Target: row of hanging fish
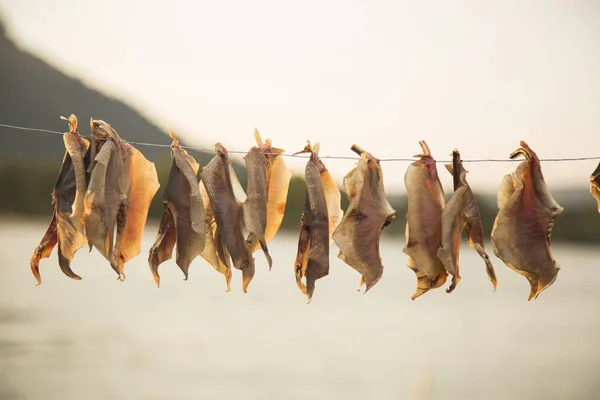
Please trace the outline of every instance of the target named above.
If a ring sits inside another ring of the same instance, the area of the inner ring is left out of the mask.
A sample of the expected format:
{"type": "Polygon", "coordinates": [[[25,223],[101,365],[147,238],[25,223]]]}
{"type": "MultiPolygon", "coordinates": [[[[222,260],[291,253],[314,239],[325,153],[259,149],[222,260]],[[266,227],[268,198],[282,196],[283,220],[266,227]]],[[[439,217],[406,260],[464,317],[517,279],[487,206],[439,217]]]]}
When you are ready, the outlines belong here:
{"type": "MultiPolygon", "coordinates": [[[[170,132],[172,164],[163,198],[163,212],[155,242],[149,252],[149,266],[156,282],[160,287],[159,265],[174,257],[187,280],[189,265],[200,256],[225,278],[227,291],[231,290],[232,266],[242,273],[242,289],[245,293],[255,274],[254,253],[262,249],[270,269],[273,263],[267,247],[279,229],[284,215],[291,173],[281,157],[283,150],[272,147],[270,140],[263,141],[255,129],[255,144],[244,157],[248,176],[246,191],[240,184],[227,151],[220,143],[215,144],[216,156],[203,168],[181,147],[174,133],[170,132]]],[[[124,264],[140,253],[141,240],[150,204],[159,187],[155,166],[104,121],[91,119],[91,133],[87,139],[80,137],[77,118],[72,114],[67,120],[70,130],[63,135],[66,151],[52,194],[53,216],[48,230],[31,258],[31,270],[40,285],[39,263],[58,244],[59,267],[72,279],[81,279],[70,267],[76,251],[87,244],[90,250],[94,247],[105,257],[120,279],[125,280],[124,264]]],[[[338,257],[361,275],[358,288],[364,285],[366,294],[381,278],[384,270],[379,250],[379,240],[383,230],[396,218],[396,212],[387,201],[379,159],[354,144],[350,149],[361,156],[354,168],[344,177],[343,186],[350,205],[344,214],[339,189],[319,156],[319,144],[308,143],[300,153],[310,154],[305,170],[306,190],[294,269],[298,289],[311,301],[317,280],[329,275],[330,246],[335,242],[339,250],[338,257]]],[[[417,279],[413,300],[432,289],[442,287],[450,274],[452,279],[446,291],[453,292],[460,281],[459,254],[462,231],[466,230],[469,246],[480,254],[494,291],[498,285],[493,265],[485,250],[483,228],[479,210],[458,151],[452,152],[452,163],[445,165],[453,180],[454,193],[446,200],[434,160],[426,143],[420,141],[421,151],[404,175],[408,204],[404,252],[417,279]]],[[[525,157],[514,172],[503,177],[498,193],[498,212],[491,235],[493,253],[514,271],[526,277],[531,285],[530,300],[554,282],[560,268],[551,255],[550,240],[554,220],[564,210],[553,198],[544,181],[539,160],[526,143],[522,142],[510,158],[525,157]]],[[[600,204],[600,165],[591,177],[591,192],[600,204]]]]}
{"type": "Polygon", "coordinates": [[[70,130],[63,135],[66,151],[52,194],[53,214],[50,225],[40,244],[35,249],[30,264],[34,276],[40,285],[39,260],[48,257],[57,244],[59,265],[64,274],[76,280],[82,279],[71,269],[71,263],[76,252],[87,244],[90,250],[94,247],[106,258],[121,280],[125,279],[124,264],[140,253],[142,236],[151,202],[159,187],[158,179],[155,167],[136,149],[120,137],[110,125],[100,120],[91,120],[91,134],[87,139],[80,137],[77,118],[72,114],[67,120],[70,130]]]}
{"type": "Polygon", "coordinates": [[[156,284],[160,284],[158,266],[172,257],[173,250],[176,246],[176,263],[182,270],[187,280],[189,264],[200,254],[217,271],[224,275],[228,292],[232,276],[231,266],[242,271],[242,288],[245,293],[255,273],[253,253],[261,248],[271,269],[272,261],[267,245],[278,231],[283,218],[291,173],[280,156],[282,150],[272,147],[269,139],[263,143],[259,134],[255,131],[256,146],[252,147],[244,158],[248,172],[247,193],[242,189],[226,150],[219,142],[215,146],[217,154],[202,170],[199,183],[197,179],[199,165],[179,144],[174,134],[170,133],[172,140],[172,164],[168,183],[163,197],[164,209],[155,243],[150,250],[149,261],[156,284]],[[249,233],[244,238],[244,231],[249,233]]]}

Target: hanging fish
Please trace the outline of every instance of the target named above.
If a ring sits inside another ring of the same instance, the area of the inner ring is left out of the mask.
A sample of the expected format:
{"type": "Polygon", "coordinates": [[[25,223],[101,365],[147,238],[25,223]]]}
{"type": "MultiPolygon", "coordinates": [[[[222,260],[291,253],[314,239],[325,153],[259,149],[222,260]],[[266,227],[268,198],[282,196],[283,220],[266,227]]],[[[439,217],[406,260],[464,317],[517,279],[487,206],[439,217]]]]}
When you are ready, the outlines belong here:
{"type": "Polygon", "coordinates": [[[71,115],[68,119],[60,117],[68,122],[69,132],[64,133],[63,138],[66,150],[52,194],[52,204],[54,209],[51,222],[43,238],[34,251],[30,263],[31,270],[37,281],[37,285],[41,284],[41,277],[39,271],[39,262],[41,258],[48,258],[56,244],[58,244],[58,253],[59,265],[63,273],[70,278],[77,280],[82,279],[73,272],[70,265],[76,251],[86,245],[83,216],[77,203],[82,201],[81,192],[85,192],[87,178],[85,170],[90,161],[90,152],[85,153],[90,143],[79,136],[78,122],[75,115],[71,115]]]}
{"type": "Polygon", "coordinates": [[[83,203],[87,184],[86,179],[86,168],[84,164],[84,156],[89,145],[89,142],[79,136],[78,120],[73,113],[67,118],[61,116],[61,119],[67,121],[69,128],[69,132],[63,134],[63,138],[66,149],[71,159],[75,174],[76,186],[76,194],[72,209],[71,218],[80,219],[83,224],[84,220],[84,205],[83,203]]]}
{"type": "Polygon", "coordinates": [[[151,202],[159,187],[158,177],[154,164],[146,159],[138,150],[121,138],[109,124],[101,120],[91,120],[92,131],[95,137],[104,142],[101,146],[95,159],[87,192],[85,198],[86,232],[90,248],[95,247],[106,258],[121,280],[125,280],[124,264],[140,253],[142,236],[151,202]]]}
{"type": "Polygon", "coordinates": [[[119,183],[123,168],[119,141],[114,141],[108,134],[113,132],[109,125],[101,121],[90,121],[93,136],[101,143],[93,163],[91,175],[84,202],[86,219],[86,234],[90,250],[94,247],[108,260],[117,274],[121,277],[116,261],[113,256],[114,238],[115,225],[120,204],[126,195],[125,189],[119,183]]]}
{"type": "MultiPolygon", "coordinates": [[[[267,161],[266,176],[267,198],[267,204],[265,236],[265,242],[268,244],[278,231],[282,222],[285,210],[288,193],[289,185],[292,174],[285,164],[284,160],[281,156],[284,150],[273,147],[269,138],[263,143],[258,131],[255,129],[254,133],[257,144],[257,148],[263,153],[267,161]]],[[[252,234],[248,236],[249,247],[253,253],[261,248],[257,235],[252,234]]]]}
{"type": "MultiPolygon", "coordinates": [[[[225,248],[231,257],[234,267],[242,271],[243,282],[242,287],[243,291],[247,293],[247,288],[254,275],[254,261],[243,237],[243,220],[242,203],[247,199],[234,171],[226,149],[218,142],[214,147],[218,154],[206,165],[201,174],[201,178],[209,198],[219,234],[219,240],[223,245],[217,245],[217,250],[225,248]]],[[[222,263],[227,264],[226,258],[223,251],[217,251],[222,263]]]]}
{"type": "Polygon", "coordinates": [[[550,247],[551,241],[551,232],[556,218],[564,210],[556,201],[547,187],[542,172],[540,162],[536,154],[525,142],[521,140],[520,147],[510,155],[511,160],[523,155],[526,159],[517,167],[514,173],[506,175],[503,179],[498,194],[498,212],[491,235],[492,245],[495,255],[503,261],[507,266],[528,279],[531,287],[529,300],[534,299],[555,281],[560,268],[552,256],[550,247]]]}
{"type": "Polygon", "coordinates": [[[204,249],[206,230],[204,218],[204,205],[201,196],[197,177],[199,166],[195,159],[182,148],[173,132],[168,132],[173,141],[171,148],[172,163],[168,182],[163,197],[164,209],[156,239],[149,253],[149,264],[156,283],[160,287],[160,277],[158,273],[158,266],[172,257],[173,248],[177,243],[177,251],[176,262],[183,272],[187,281],[189,265],[204,249]]]}
{"type": "Polygon", "coordinates": [[[437,251],[437,256],[442,262],[447,272],[453,276],[452,283],[446,291],[451,294],[460,280],[459,265],[459,254],[462,231],[466,230],[469,246],[475,249],[485,262],[488,276],[496,291],[497,281],[493,266],[485,251],[483,227],[478,206],[472,191],[466,180],[467,172],[464,168],[458,150],[452,152],[453,160],[452,164],[445,164],[448,170],[453,177],[454,191],[442,212],[442,245],[437,251]]]}
{"type": "Polygon", "coordinates": [[[598,204],[598,211],[600,214],[600,163],[592,174],[591,173],[590,180],[590,192],[592,195],[596,200],[598,204]]]}
{"type": "Polygon", "coordinates": [[[354,145],[350,149],[361,156],[356,166],[344,177],[344,186],[350,205],[340,224],[333,233],[333,239],[340,250],[338,257],[362,275],[359,287],[366,283],[365,293],[379,281],[383,273],[383,266],[379,251],[379,242],[382,230],[395,219],[396,213],[389,203],[386,196],[383,183],[383,177],[379,160],[358,146],[354,145]]]}
{"type": "Polygon", "coordinates": [[[204,183],[200,180],[200,193],[203,201],[206,237],[204,249],[200,254],[216,271],[224,275],[226,282],[226,290],[228,293],[231,289],[230,283],[232,275],[231,270],[230,256],[225,246],[214,216],[211,203],[204,183]]]}
{"type": "Polygon", "coordinates": [[[314,291],[316,280],[329,275],[329,248],[332,242],[333,233],[341,221],[343,214],[341,207],[341,196],[338,188],[325,166],[318,157],[319,147],[317,142],[314,147],[308,141],[306,147],[295,155],[303,153],[311,153],[305,169],[306,193],[301,222],[301,230],[299,238],[297,257],[294,266],[297,284],[302,293],[307,295],[310,304],[314,291]],[[306,285],[301,281],[305,277],[306,285]]]}
{"type": "MultiPolygon", "coordinates": [[[[269,253],[265,237],[267,222],[267,196],[268,192],[267,183],[267,175],[268,163],[266,157],[257,146],[253,146],[244,157],[247,170],[247,197],[243,204],[244,225],[250,233],[247,239],[249,250],[253,249],[252,241],[257,240],[264,253],[270,270],[272,266],[272,259],[269,253]]],[[[259,142],[259,136],[256,141],[259,142]]]]}
{"type": "Polygon", "coordinates": [[[417,287],[415,292],[412,296],[412,301],[431,289],[439,287],[444,284],[447,278],[447,273],[442,263],[437,256],[437,250],[442,244],[441,240],[442,230],[442,213],[446,202],[444,192],[439,179],[435,162],[425,141],[419,141],[423,154],[414,155],[421,158],[417,161],[412,163],[407,170],[404,179],[407,192],[408,203],[406,233],[406,244],[403,252],[408,255],[408,267],[415,272],[417,279],[417,287]]]}

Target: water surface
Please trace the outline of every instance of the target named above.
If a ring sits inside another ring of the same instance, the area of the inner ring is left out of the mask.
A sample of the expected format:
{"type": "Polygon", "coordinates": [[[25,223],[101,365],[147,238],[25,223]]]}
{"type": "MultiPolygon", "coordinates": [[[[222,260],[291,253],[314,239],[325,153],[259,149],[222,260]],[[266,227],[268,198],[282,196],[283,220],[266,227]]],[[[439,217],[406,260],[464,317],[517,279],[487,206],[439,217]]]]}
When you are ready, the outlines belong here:
{"type": "Polygon", "coordinates": [[[226,294],[224,279],[199,257],[192,265],[187,283],[172,260],[160,266],[161,288],[157,289],[147,266],[147,252],[158,228],[148,225],[141,254],[126,265],[127,281],[121,283],[105,260],[95,251],[79,250],[72,267],[84,279],[73,282],[60,272],[55,254],[40,263],[43,284],[37,288],[29,267],[30,255],[46,230],[45,224],[9,221],[0,224],[0,244],[3,256],[0,278],[0,399],[349,399],[412,399],[418,390],[431,390],[430,399],[593,399],[600,389],[600,249],[555,244],[554,253],[562,269],[556,282],[535,301],[527,302],[529,284],[492,256],[500,286],[494,293],[480,258],[466,246],[461,252],[462,280],[452,295],[435,289],[413,302],[409,299],[417,284],[413,272],[407,269],[401,238],[384,238],[381,247],[385,270],[383,279],[366,296],[356,291],[360,275],[337,259],[337,249],[332,245],[330,276],[318,281],[312,304],[308,305],[296,286],[292,270],[297,237],[278,235],[269,246],[275,263],[270,273],[261,252],[256,253],[257,274],[247,294],[241,293],[241,274],[235,270],[231,292],[226,294]]]}

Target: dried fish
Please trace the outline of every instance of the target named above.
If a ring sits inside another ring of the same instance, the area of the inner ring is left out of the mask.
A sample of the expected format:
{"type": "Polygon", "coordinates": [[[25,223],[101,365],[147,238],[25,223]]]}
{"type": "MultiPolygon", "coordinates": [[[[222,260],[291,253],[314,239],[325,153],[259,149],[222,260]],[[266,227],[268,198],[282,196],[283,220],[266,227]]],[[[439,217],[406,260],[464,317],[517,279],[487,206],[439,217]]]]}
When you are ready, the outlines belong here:
{"type": "Polygon", "coordinates": [[[383,266],[379,251],[379,242],[382,230],[395,219],[396,213],[389,203],[386,196],[383,183],[383,176],[379,160],[354,144],[351,149],[361,156],[357,166],[350,171],[344,178],[344,185],[349,202],[349,207],[340,224],[333,233],[333,239],[340,250],[338,257],[362,275],[359,287],[366,283],[365,293],[371,289],[380,279],[383,273],[383,266]]]}
{"type": "Polygon", "coordinates": [[[446,168],[452,174],[454,183],[454,192],[447,203],[442,213],[442,245],[437,251],[437,256],[442,262],[447,272],[453,276],[452,283],[446,291],[451,294],[460,280],[459,263],[459,254],[462,231],[466,229],[469,246],[475,249],[485,262],[488,276],[496,291],[497,285],[497,280],[493,266],[485,251],[483,227],[479,210],[475,197],[466,179],[467,172],[464,168],[458,150],[452,152],[453,160],[452,164],[446,164],[446,168]]]}
{"type": "Polygon", "coordinates": [[[442,223],[442,213],[446,202],[444,193],[438,175],[435,161],[431,155],[429,148],[424,141],[419,141],[424,153],[415,155],[419,160],[411,164],[407,170],[404,178],[406,187],[408,204],[406,232],[406,244],[403,250],[408,256],[408,267],[415,272],[417,279],[417,289],[412,296],[413,300],[430,290],[439,287],[444,284],[447,278],[447,273],[442,263],[437,256],[437,249],[441,247],[442,223]]]}
{"type": "Polygon", "coordinates": [[[516,168],[515,172],[504,177],[498,193],[498,204],[499,210],[494,225],[491,236],[494,253],[510,268],[527,278],[531,287],[529,301],[535,298],[555,281],[560,268],[552,256],[550,247],[551,241],[551,232],[556,218],[564,210],[555,200],[547,187],[541,169],[540,162],[536,154],[525,142],[521,140],[520,147],[510,155],[511,160],[523,155],[526,159],[516,168]]]}
{"type": "Polygon", "coordinates": [[[316,280],[329,275],[329,247],[332,242],[333,233],[341,221],[343,214],[341,207],[341,196],[338,189],[325,166],[318,156],[319,146],[318,142],[313,148],[309,141],[303,150],[295,154],[308,153],[312,154],[305,168],[306,193],[301,222],[301,230],[299,239],[297,256],[294,267],[297,284],[302,293],[307,295],[310,304],[314,291],[316,280]],[[305,277],[306,285],[301,281],[305,277]]]}
{"type": "MultiPolygon", "coordinates": [[[[254,275],[255,270],[254,261],[243,237],[243,220],[242,203],[245,199],[229,158],[227,151],[222,144],[218,143],[214,146],[217,154],[202,171],[201,178],[207,192],[220,236],[223,246],[217,245],[217,249],[226,248],[232,260],[234,267],[242,271],[242,288],[245,293],[248,286],[254,275]]],[[[225,255],[220,252],[221,261],[226,264],[225,255]]]]}
{"type": "Polygon", "coordinates": [[[172,163],[168,182],[163,197],[164,210],[156,240],[149,252],[149,264],[156,283],[160,286],[160,277],[158,273],[158,266],[163,262],[171,258],[173,249],[177,245],[176,263],[182,270],[187,281],[189,265],[204,249],[206,232],[204,217],[204,206],[199,187],[197,176],[200,167],[196,160],[183,149],[173,132],[169,132],[173,142],[171,146],[172,163]]]}
{"type": "Polygon", "coordinates": [[[86,244],[82,215],[76,203],[83,200],[77,195],[85,191],[86,181],[85,167],[90,164],[90,151],[83,155],[84,150],[89,147],[89,142],[79,137],[78,123],[75,115],[71,115],[67,120],[69,124],[69,132],[63,134],[66,150],[58,176],[54,186],[52,196],[53,214],[50,225],[40,243],[34,251],[30,263],[31,270],[37,281],[37,285],[41,284],[41,277],[39,271],[39,265],[40,259],[49,257],[54,247],[58,244],[58,253],[59,265],[63,273],[70,278],[77,280],[82,279],[73,272],[70,266],[76,251],[86,244]]]}

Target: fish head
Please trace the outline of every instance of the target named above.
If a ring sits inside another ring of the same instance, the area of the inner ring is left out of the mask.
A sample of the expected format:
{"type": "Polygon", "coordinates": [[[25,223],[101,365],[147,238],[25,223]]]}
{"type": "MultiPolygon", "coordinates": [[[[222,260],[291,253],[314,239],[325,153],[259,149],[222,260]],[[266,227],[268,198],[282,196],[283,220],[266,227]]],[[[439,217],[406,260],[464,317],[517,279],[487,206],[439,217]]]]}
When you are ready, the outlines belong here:
{"type": "Polygon", "coordinates": [[[96,120],[92,118],[90,120],[90,125],[92,132],[93,135],[97,138],[106,139],[112,129],[109,124],[105,122],[102,120],[96,120]]]}
{"type": "Polygon", "coordinates": [[[380,169],[380,160],[375,157],[371,154],[367,152],[365,152],[361,155],[361,159],[365,160],[368,167],[372,169],[380,169]]]}
{"type": "Polygon", "coordinates": [[[510,159],[516,159],[520,156],[524,157],[525,159],[516,170],[514,174],[519,174],[523,180],[527,180],[531,179],[538,182],[544,182],[544,178],[542,173],[540,161],[535,152],[528,146],[526,142],[522,141],[520,143],[520,147],[510,154],[510,159]]]}
{"type": "Polygon", "coordinates": [[[415,166],[419,166],[428,170],[431,176],[437,179],[437,174],[436,163],[435,159],[431,155],[430,150],[428,146],[425,141],[418,141],[421,147],[423,152],[415,155],[412,157],[417,157],[420,159],[412,163],[415,166]]]}
{"type": "Polygon", "coordinates": [[[96,120],[92,119],[90,124],[92,129],[92,133],[97,137],[106,139],[107,136],[114,142],[119,144],[127,148],[127,142],[123,141],[115,129],[108,123],[102,120],[96,120]]]}
{"type": "MultiPolygon", "coordinates": [[[[254,135],[257,145],[258,148],[261,149],[267,146],[267,143],[263,143],[263,142],[259,133],[257,129],[255,127],[254,129],[254,135]]],[[[268,140],[267,138],[267,142],[271,142],[268,140]]]]}
{"type": "Polygon", "coordinates": [[[463,185],[467,185],[466,176],[468,172],[464,167],[458,150],[454,149],[451,155],[452,157],[452,163],[448,164],[444,164],[446,168],[453,177],[454,183],[454,190],[463,185]]]}
{"type": "Polygon", "coordinates": [[[63,116],[60,117],[62,120],[67,121],[69,128],[69,132],[71,133],[78,134],[79,131],[78,126],[78,121],[77,117],[73,114],[72,114],[67,118],[63,116]]]}
{"type": "Polygon", "coordinates": [[[527,161],[531,161],[534,164],[539,164],[539,160],[536,153],[530,148],[526,142],[520,140],[520,146],[517,150],[513,151],[510,155],[510,159],[515,159],[520,156],[523,156],[527,161]]]}
{"type": "Polygon", "coordinates": [[[175,134],[172,130],[171,130],[170,129],[168,133],[173,142],[172,141],[171,147],[172,149],[177,148],[181,148],[180,144],[175,134]]]}
{"type": "Polygon", "coordinates": [[[228,152],[224,146],[219,142],[217,142],[214,146],[214,148],[218,155],[223,158],[229,158],[228,153],[228,152]]]}
{"type": "Polygon", "coordinates": [[[272,147],[272,143],[270,139],[267,139],[263,142],[257,129],[255,127],[254,134],[257,145],[257,147],[270,161],[279,155],[284,153],[284,150],[282,149],[272,147]]]}
{"type": "Polygon", "coordinates": [[[310,141],[307,140],[307,144],[305,146],[303,150],[296,152],[291,155],[295,156],[300,154],[304,154],[308,153],[312,155],[313,151],[313,147],[310,142],[310,141]]]}
{"type": "MultiPolygon", "coordinates": [[[[373,198],[380,199],[384,196],[383,181],[383,174],[380,163],[380,160],[375,157],[371,154],[367,152],[362,152],[360,161],[357,166],[360,175],[362,175],[363,186],[363,190],[368,189],[372,194],[373,198]]],[[[391,220],[385,224],[389,224],[391,220]]]]}
{"type": "Polygon", "coordinates": [[[308,140],[304,149],[291,155],[294,156],[301,154],[310,153],[310,161],[315,164],[320,173],[328,170],[320,159],[318,155],[320,147],[320,143],[315,143],[314,146],[308,140]]]}

